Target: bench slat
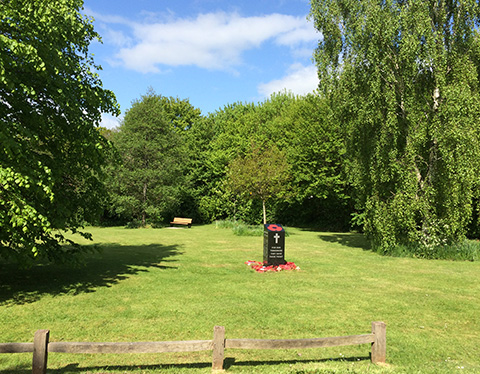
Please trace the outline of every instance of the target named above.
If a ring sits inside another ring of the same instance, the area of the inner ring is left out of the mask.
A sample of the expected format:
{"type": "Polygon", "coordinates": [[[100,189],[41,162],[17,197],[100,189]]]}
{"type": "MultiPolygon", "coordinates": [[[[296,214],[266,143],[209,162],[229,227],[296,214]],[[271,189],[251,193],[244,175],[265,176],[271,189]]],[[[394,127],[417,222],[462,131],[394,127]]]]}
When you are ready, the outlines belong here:
{"type": "Polygon", "coordinates": [[[193,219],[189,218],[174,217],[174,220],[171,222],[169,223],[172,225],[174,224],[187,225],[190,227],[193,219]]]}

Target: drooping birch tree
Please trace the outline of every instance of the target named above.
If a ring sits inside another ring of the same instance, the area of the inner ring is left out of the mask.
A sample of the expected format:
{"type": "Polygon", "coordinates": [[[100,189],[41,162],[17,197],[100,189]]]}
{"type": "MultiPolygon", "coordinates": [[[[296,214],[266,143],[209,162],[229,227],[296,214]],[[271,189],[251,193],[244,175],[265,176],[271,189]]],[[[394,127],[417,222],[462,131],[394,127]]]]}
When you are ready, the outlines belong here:
{"type": "Polygon", "coordinates": [[[355,0],[311,0],[311,17],[322,36],[315,54],[320,80],[320,87],[324,95],[334,98],[338,116],[346,130],[350,160],[349,173],[357,192],[358,202],[365,212],[365,230],[377,250],[387,252],[398,245],[405,245],[420,256],[430,256],[439,246],[463,240],[472,212],[472,203],[478,183],[478,168],[480,164],[480,95],[479,90],[480,44],[478,29],[480,18],[480,3],[473,0],[442,0],[434,1],[412,0],[361,1],[355,0]]]}

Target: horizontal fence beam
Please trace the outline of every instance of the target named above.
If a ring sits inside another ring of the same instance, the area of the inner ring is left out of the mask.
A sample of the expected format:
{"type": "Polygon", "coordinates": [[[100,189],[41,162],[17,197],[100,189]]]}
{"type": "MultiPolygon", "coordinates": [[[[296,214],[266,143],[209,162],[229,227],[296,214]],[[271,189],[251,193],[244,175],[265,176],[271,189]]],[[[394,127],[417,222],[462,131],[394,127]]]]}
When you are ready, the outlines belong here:
{"type": "Polygon", "coordinates": [[[226,339],[225,348],[254,349],[287,349],[310,348],[317,348],[364,344],[373,343],[375,340],[375,334],[369,334],[367,335],[359,335],[339,337],[320,338],[308,339],[277,339],[273,340],[263,339],[226,339]]]}
{"type": "MultiPolygon", "coordinates": [[[[67,353],[153,353],[180,352],[212,350],[213,344],[212,340],[203,340],[199,341],[183,341],[161,342],[110,343],[68,342],[50,342],[48,345],[48,352],[67,353]]],[[[375,334],[367,334],[367,335],[306,339],[225,339],[225,349],[286,349],[309,348],[317,348],[374,343],[375,339],[375,334]]],[[[33,352],[33,343],[0,343],[0,353],[26,353],[33,352]]]]}
{"type": "Polygon", "coordinates": [[[99,353],[116,353],[120,354],[125,353],[155,353],[178,352],[187,352],[212,350],[212,340],[199,340],[197,341],[176,341],[154,342],[134,342],[116,343],[112,342],[98,343],[76,342],[53,342],[48,344],[48,352],[67,353],[88,353],[92,354],[99,353]]]}
{"type": "Polygon", "coordinates": [[[3,353],[28,353],[33,352],[34,347],[34,343],[0,343],[0,354],[3,353]]]}
{"type": "Polygon", "coordinates": [[[49,342],[49,330],[38,330],[35,334],[34,343],[0,343],[0,353],[33,353],[33,374],[46,374],[48,352],[82,354],[108,353],[112,354],[183,352],[204,351],[211,350],[213,354],[212,361],[212,370],[219,370],[223,369],[224,349],[290,349],[317,348],[367,344],[371,344],[371,362],[376,363],[384,363],[386,358],[386,324],[382,322],[372,322],[372,334],[306,339],[225,339],[225,328],[221,326],[215,326],[213,340],[174,341],[154,342],[107,342],[103,343],[93,342],[49,342]]]}
{"type": "MultiPolygon", "coordinates": [[[[105,342],[50,342],[47,347],[48,352],[65,353],[77,353],[81,354],[86,353],[92,354],[99,353],[155,353],[178,352],[186,352],[212,350],[213,344],[211,340],[201,340],[197,341],[147,342],[127,342],[123,343],[105,342]]],[[[34,343],[0,343],[0,353],[30,353],[34,351],[34,343]]]]}

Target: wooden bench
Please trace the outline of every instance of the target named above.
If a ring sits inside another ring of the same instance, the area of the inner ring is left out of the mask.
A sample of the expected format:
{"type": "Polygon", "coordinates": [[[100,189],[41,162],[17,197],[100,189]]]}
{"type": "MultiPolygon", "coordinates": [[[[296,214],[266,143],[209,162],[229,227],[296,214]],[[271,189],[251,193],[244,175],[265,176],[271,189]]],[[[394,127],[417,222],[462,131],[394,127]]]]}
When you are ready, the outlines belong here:
{"type": "Polygon", "coordinates": [[[174,219],[171,223],[170,221],[170,226],[173,226],[174,224],[181,225],[188,225],[189,228],[191,228],[192,220],[191,218],[186,218],[174,217],[174,219]]]}

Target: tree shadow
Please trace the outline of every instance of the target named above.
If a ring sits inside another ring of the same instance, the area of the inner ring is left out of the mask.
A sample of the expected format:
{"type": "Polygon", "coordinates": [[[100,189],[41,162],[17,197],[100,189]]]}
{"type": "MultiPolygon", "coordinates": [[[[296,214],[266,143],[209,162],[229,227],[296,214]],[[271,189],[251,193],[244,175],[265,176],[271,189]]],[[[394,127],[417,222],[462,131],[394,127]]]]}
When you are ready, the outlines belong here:
{"type": "MultiPolygon", "coordinates": [[[[107,371],[117,371],[129,373],[140,372],[144,372],[144,370],[165,370],[173,368],[178,370],[199,369],[211,368],[212,364],[210,360],[209,362],[187,363],[179,363],[151,365],[113,365],[103,366],[79,367],[79,363],[73,363],[58,369],[48,369],[48,373],[53,374],[94,373],[101,373],[107,371]]],[[[311,359],[277,360],[267,361],[238,361],[233,357],[226,357],[224,361],[224,371],[236,366],[241,367],[272,366],[291,364],[289,365],[328,362],[353,362],[371,360],[369,355],[364,357],[351,357],[333,358],[311,359]]],[[[31,368],[17,368],[19,369],[7,371],[9,374],[31,374],[31,368]]],[[[0,374],[8,373],[0,370],[0,374]]],[[[298,372],[303,374],[303,369],[298,372]]]]}
{"type": "Polygon", "coordinates": [[[333,243],[336,243],[345,246],[355,248],[359,248],[365,250],[371,250],[371,244],[367,239],[364,234],[360,233],[348,232],[344,233],[330,232],[325,233],[325,232],[317,229],[311,228],[302,228],[302,231],[321,232],[318,237],[322,240],[333,243]]]}
{"type": "Polygon", "coordinates": [[[37,265],[29,269],[20,269],[14,265],[8,266],[3,265],[0,269],[0,306],[19,305],[35,302],[45,295],[79,294],[93,292],[99,287],[110,287],[132,275],[137,274],[153,267],[163,269],[177,269],[167,264],[174,261],[168,258],[181,254],[177,245],[165,246],[157,244],[133,246],[124,246],[117,244],[106,244],[99,247],[100,251],[89,255],[81,266],[71,264],[55,265],[37,265]]]}
{"type": "Polygon", "coordinates": [[[365,357],[350,357],[334,358],[312,359],[305,359],[283,360],[261,361],[236,361],[234,357],[229,357],[225,358],[224,363],[224,369],[226,370],[233,366],[263,366],[267,365],[274,366],[282,364],[290,364],[292,365],[300,363],[310,363],[333,362],[351,362],[371,360],[370,355],[365,357]]]}
{"type": "Polygon", "coordinates": [[[357,233],[332,233],[330,234],[320,234],[319,237],[321,239],[328,242],[337,243],[344,246],[355,248],[359,248],[365,250],[371,250],[371,246],[370,243],[363,234],[357,233]]]}

